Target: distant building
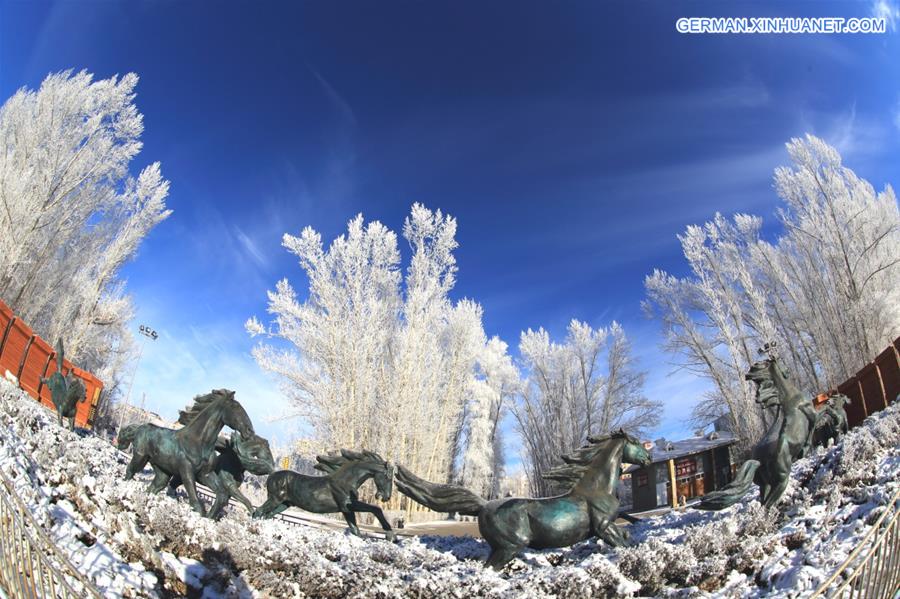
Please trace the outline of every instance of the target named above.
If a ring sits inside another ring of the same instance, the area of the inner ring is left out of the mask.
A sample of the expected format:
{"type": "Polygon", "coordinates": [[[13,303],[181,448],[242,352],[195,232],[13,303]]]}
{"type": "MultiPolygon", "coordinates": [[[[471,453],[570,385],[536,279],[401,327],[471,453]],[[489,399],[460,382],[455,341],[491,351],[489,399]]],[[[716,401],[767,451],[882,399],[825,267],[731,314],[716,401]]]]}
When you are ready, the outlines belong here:
{"type": "Polygon", "coordinates": [[[706,435],[678,441],[657,440],[650,450],[652,463],[647,467],[631,466],[625,471],[631,475],[632,511],[639,512],[678,505],[682,497],[688,500],[699,497],[710,491],[721,488],[731,481],[733,473],[730,447],[737,441],[732,433],[724,431],[715,431],[706,435]]]}
{"type": "Polygon", "coordinates": [[[499,488],[499,497],[529,497],[530,495],[527,475],[521,470],[517,470],[501,478],[499,488]]]}
{"type": "Polygon", "coordinates": [[[115,416],[120,428],[128,425],[149,423],[166,428],[181,428],[180,424],[167,421],[157,414],[141,407],[122,402],[115,405],[115,416]]]}

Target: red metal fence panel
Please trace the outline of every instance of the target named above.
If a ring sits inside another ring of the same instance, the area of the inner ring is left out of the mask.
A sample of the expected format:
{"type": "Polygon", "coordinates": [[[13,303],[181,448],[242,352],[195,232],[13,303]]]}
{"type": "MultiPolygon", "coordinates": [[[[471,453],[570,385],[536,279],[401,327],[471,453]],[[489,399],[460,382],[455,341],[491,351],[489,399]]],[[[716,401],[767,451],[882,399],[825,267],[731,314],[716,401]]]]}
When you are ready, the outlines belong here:
{"type": "Polygon", "coordinates": [[[21,388],[25,390],[34,397],[39,397],[39,393],[41,385],[40,377],[44,376],[50,357],[53,353],[53,348],[42,339],[40,337],[34,336],[29,347],[27,355],[19,379],[19,384],[21,388]]]}
{"type": "Polygon", "coordinates": [[[894,347],[889,347],[877,357],[875,362],[879,369],[884,387],[888,404],[892,403],[900,393],[900,355],[894,347]]]}
{"type": "MultiPolygon", "coordinates": [[[[25,323],[16,318],[10,308],[0,299],[0,376],[4,376],[8,370],[16,378],[20,387],[46,406],[54,410],[49,389],[39,381],[41,377],[47,377],[56,370],[56,357],[54,349],[43,339],[35,335],[25,323]]],[[[86,401],[77,405],[75,422],[78,427],[91,428],[99,399],[103,388],[103,383],[90,373],[76,367],[66,359],[63,363],[63,375],[70,373],[82,380],[86,390],[86,401]]]]}
{"type": "MultiPolygon", "coordinates": [[[[14,318],[13,311],[0,300],[0,348],[2,348],[8,330],[14,318]]],[[[0,371],[0,375],[1,377],[4,373],[0,371]]]]}
{"type": "Polygon", "coordinates": [[[886,407],[886,402],[878,371],[874,363],[870,363],[864,367],[856,374],[860,382],[865,400],[866,408],[868,414],[872,414],[886,407]]]}
{"type": "Polygon", "coordinates": [[[31,329],[19,319],[14,319],[11,323],[3,346],[0,350],[0,369],[4,375],[8,371],[17,378],[20,376],[26,353],[34,335],[31,329]]]}

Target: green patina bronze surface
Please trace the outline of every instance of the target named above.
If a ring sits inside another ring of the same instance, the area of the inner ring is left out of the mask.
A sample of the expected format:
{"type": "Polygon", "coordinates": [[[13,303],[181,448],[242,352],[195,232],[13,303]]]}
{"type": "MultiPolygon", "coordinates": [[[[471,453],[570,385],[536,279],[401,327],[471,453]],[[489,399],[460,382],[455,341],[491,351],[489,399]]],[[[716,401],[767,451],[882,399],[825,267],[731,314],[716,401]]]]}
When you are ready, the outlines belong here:
{"type": "Polygon", "coordinates": [[[826,401],[824,406],[820,412],[819,425],[820,436],[819,441],[822,445],[827,445],[830,438],[835,443],[839,442],[841,438],[849,429],[846,411],[844,406],[850,403],[850,398],[840,393],[836,393],[831,395],[826,401]]]}
{"type": "Polygon", "coordinates": [[[650,455],[639,441],[622,431],[607,436],[588,439],[590,444],[563,458],[566,464],[547,473],[547,477],[570,485],[568,492],[556,497],[534,499],[524,498],[506,498],[487,501],[465,488],[428,482],[399,466],[397,475],[398,489],[407,496],[433,510],[477,516],[481,534],[491,546],[492,551],[487,561],[488,565],[500,569],[525,547],[540,548],[565,547],[595,535],[614,547],[628,544],[628,534],[615,524],[619,508],[616,486],[620,476],[622,463],[646,465],[650,463],[650,455]]]}
{"type": "Polygon", "coordinates": [[[132,459],[127,468],[125,477],[128,481],[149,462],[156,474],[148,489],[154,493],[164,489],[174,475],[179,475],[185,487],[192,507],[203,516],[206,511],[196,493],[196,481],[207,476],[214,468],[216,456],[215,447],[220,431],[227,425],[247,439],[255,437],[254,429],[245,410],[234,398],[234,392],[224,388],[196,398],[192,407],[180,413],[179,421],[186,426],[176,431],[151,424],[132,425],[124,428],[119,432],[118,444],[121,450],[133,445],[132,459]]]}
{"type": "MultiPolygon", "coordinates": [[[[212,471],[208,473],[199,473],[197,480],[217,493],[215,500],[206,517],[214,519],[218,517],[232,496],[244,505],[249,512],[253,512],[255,506],[239,491],[245,472],[260,475],[269,475],[275,468],[274,460],[267,440],[257,435],[245,440],[239,432],[235,431],[228,440],[220,436],[215,447],[218,454],[213,463],[212,471]]],[[[169,484],[170,488],[176,488],[182,484],[180,476],[175,474],[169,484]]]]}
{"type": "Polygon", "coordinates": [[[318,456],[316,468],[328,474],[324,476],[310,476],[287,470],[274,471],[267,479],[267,501],[254,512],[254,517],[269,518],[292,506],[314,513],[325,513],[342,512],[351,533],[359,535],[355,512],[366,512],[374,514],[389,538],[393,538],[392,529],[380,508],[359,500],[357,490],[366,480],[373,479],[376,487],[376,498],[388,502],[392,493],[394,468],[376,453],[369,451],[356,452],[342,449],[337,456],[318,456]]]}
{"type": "Polygon", "coordinates": [[[51,391],[51,399],[57,411],[59,425],[62,426],[62,419],[66,417],[69,430],[74,430],[74,422],[78,403],[86,401],[86,390],[82,382],[73,376],[67,378],[62,375],[64,356],[63,342],[61,338],[57,341],[56,354],[57,370],[49,377],[40,379],[51,391]]]}
{"type": "Polygon", "coordinates": [[[767,508],[774,506],[782,496],[789,480],[792,463],[807,455],[812,445],[813,435],[819,417],[810,398],[800,391],[791,381],[787,373],[779,364],[773,352],[768,359],[754,363],[745,377],[756,384],[756,401],[764,407],[777,409],[777,416],[766,434],[754,447],[751,459],[742,465],[733,482],[721,489],[706,495],[695,508],[709,510],[719,510],[734,504],[748,491],[754,482],[759,486],[759,500],[767,508]]]}

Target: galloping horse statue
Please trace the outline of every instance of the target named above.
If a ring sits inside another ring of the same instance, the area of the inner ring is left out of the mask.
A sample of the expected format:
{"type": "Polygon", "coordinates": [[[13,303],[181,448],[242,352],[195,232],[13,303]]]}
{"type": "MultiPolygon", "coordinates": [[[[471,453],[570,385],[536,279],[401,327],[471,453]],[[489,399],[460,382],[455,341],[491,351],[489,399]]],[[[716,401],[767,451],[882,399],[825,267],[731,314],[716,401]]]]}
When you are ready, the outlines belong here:
{"type": "Polygon", "coordinates": [[[213,470],[215,458],[215,446],[220,431],[226,425],[248,439],[255,436],[252,424],[245,410],[234,398],[234,391],[219,388],[204,396],[197,396],[191,408],[180,413],[180,421],[186,424],[182,429],[174,430],[150,424],[130,425],[121,430],[118,439],[119,448],[124,449],[133,444],[133,457],[126,470],[125,480],[129,480],[149,462],[154,470],[155,476],[149,487],[150,492],[156,493],[163,489],[174,475],[180,476],[188,495],[191,506],[201,515],[205,515],[205,508],[197,496],[196,481],[213,470]]]}
{"type": "Polygon", "coordinates": [[[820,420],[817,432],[818,436],[817,442],[827,446],[828,441],[832,439],[835,444],[841,440],[842,435],[848,432],[849,426],[846,411],[844,406],[850,403],[850,398],[840,393],[836,393],[827,398],[821,412],[820,420]]]}
{"type": "Polygon", "coordinates": [[[41,382],[51,390],[51,399],[57,411],[58,423],[62,427],[62,417],[67,418],[69,430],[74,430],[74,422],[78,403],[86,401],[86,390],[81,381],[74,377],[67,378],[62,375],[64,356],[64,350],[62,338],[57,340],[56,353],[57,369],[49,378],[40,377],[41,382]]]}
{"type": "Polygon", "coordinates": [[[398,467],[397,486],[402,493],[432,510],[477,516],[480,533],[488,542],[492,551],[486,563],[499,570],[526,546],[539,549],[562,547],[596,536],[614,546],[627,544],[626,535],[613,523],[618,514],[619,502],[615,492],[623,463],[648,465],[652,459],[639,440],[621,430],[610,435],[588,438],[590,444],[563,458],[567,464],[548,473],[549,477],[574,483],[565,494],[548,498],[505,498],[488,501],[461,487],[431,483],[416,476],[403,467],[398,467]]]}
{"type": "Polygon", "coordinates": [[[755,363],[751,366],[745,378],[756,383],[756,402],[765,408],[779,407],[779,413],[766,434],[755,446],[752,453],[753,458],[744,463],[731,483],[719,490],[707,494],[694,508],[708,510],[719,510],[732,505],[747,493],[754,482],[759,486],[759,501],[767,508],[774,506],[782,496],[789,481],[792,463],[806,455],[810,450],[818,416],[810,398],[804,395],[791,381],[773,353],[769,358],[755,363]]]}
{"type": "MultiPolygon", "coordinates": [[[[276,468],[268,441],[260,436],[254,436],[247,440],[236,430],[229,438],[219,437],[214,448],[218,453],[214,460],[212,470],[208,473],[199,474],[197,480],[215,491],[216,495],[215,501],[207,513],[207,518],[216,519],[232,496],[243,504],[250,513],[254,512],[254,506],[240,491],[244,473],[248,471],[257,475],[268,475],[276,468]]],[[[169,487],[174,489],[182,484],[181,477],[176,474],[170,480],[169,487]]]]}
{"type": "Polygon", "coordinates": [[[361,536],[356,521],[355,511],[373,513],[385,531],[388,539],[393,539],[392,528],[379,507],[359,501],[357,490],[367,479],[373,479],[376,487],[376,499],[387,501],[391,498],[394,468],[378,454],[370,451],[359,452],[342,449],[339,456],[318,456],[316,469],[326,472],[327,476],[309,476],[289,470],[281,470],[270,474],[267,480],[267,500],[252,514],[256,518],[269,518],[293,506],[315,513],[341,512],[345,519],[352,534],[361,536]]]}

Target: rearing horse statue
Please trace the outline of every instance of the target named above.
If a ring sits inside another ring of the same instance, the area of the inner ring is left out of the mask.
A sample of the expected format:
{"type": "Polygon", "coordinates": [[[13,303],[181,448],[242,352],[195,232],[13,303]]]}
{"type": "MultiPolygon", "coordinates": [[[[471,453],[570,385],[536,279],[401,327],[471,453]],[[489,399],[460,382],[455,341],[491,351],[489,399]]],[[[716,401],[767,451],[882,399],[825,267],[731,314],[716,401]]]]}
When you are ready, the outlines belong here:
{"type": "Polygon", "coordinates": [[[219,433],[225,425],[239,432],[243,438],[248,439],[255,437],[253,426],[245,410],[234,398],[234,391],[219,388],[204,396],[197,396],[192,407],[180,413],[179,421],[185,424],[183,428],[175,430],[150,424],[130,425],[121,430],[118,437],[118,448],[124,449],[133,444],[133,457],[127,468],[125,479],[129,480],[149,462],[154,470],[155,476],[149,487],[150,492],[156,493],[163,489],[174,475],[179,475],[188,495],[191,506],[201,515],[205,515],[205,510],[197,495],[196,482],[213,470],[216,455],[215,448],[219,433]]]}
{"type": "Polygon", "coordinates": [[[719,510],[734,504],[748,491],[754,481],[759,487],[759,501],[767,508],[774,506],[782,496],[789,481],[792,463],[806,455],[810,449],[818,417],[810,399],[793,384],[775,356],[771,355],[768,359],[754,363],[744,378],[756,384],[756,402],[765,408],[780,407],[778,415],[766,434],[755,446],[752,453],[753,458],[743,464],[732,482],[724,488],[706,495],[695,508],[709,510],[719,510]]]}
{"type": "Polygon", "coordinates": [[[41,377],[40,381],[51,390],[51,399],[57,411],[59,425],[62,426],[63,416],[67,419],[69,430],[74,430],[74,424],[77,408],[77,403],[86,401],[86,391],[84,386],[75,376],[64,377],[62,373],[64,362],[64,350],[62,338],[58,338],[56,349],[57,369],[48,378],[41,377]]]}
{"type": "Polygon", "coordinates": [[[432,510],[477,516],[480,533],[493,549],[486,563],[499,570],[526,546],[539,549],[562,547],[596,536],[614,546],[626,545],[626,536],[614,523],[618,514],[619,500],[615,494],[622,463],[649,465],[651,457],[639,440],[621,430],[610,435],[588,438],[590,444],[563,458],[567,464],[548,473],[550,478],[574,483],[567,493],[554,497],[533,499],[525,498],[505,498],[488,501],[461,487],[431,483],[414,475],[403,467],[398,467],[397,486],[401,492],[432,510]]]}

